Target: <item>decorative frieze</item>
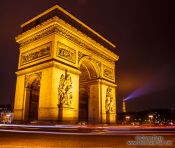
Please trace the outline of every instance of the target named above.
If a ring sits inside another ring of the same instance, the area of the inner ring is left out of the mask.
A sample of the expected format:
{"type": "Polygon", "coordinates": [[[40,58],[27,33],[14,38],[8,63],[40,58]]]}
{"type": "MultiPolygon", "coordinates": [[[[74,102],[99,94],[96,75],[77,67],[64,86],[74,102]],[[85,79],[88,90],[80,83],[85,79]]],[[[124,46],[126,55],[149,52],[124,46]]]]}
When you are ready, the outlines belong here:
{"type": "Polygon", "coordinates": [[[76,51],[73,49],[63,44],[58,42],[57,45],[57,56],[61,58],[71,62],[75,64],[76,62],[76,51]]]}
{"type": "Polygon", "coordinates": [[[20,41],[20,45],[21,47],[33,42],[40,39],[53,33],[57,31],[55,29],[57,28],[55,26],[57,25],[53,25],[49,27],[40,31],[39,32],[34,34],[31,36],[27,38],[22,41],[20,41]]]}
{"type": "Polygon", "coordinates": [[[89,43],[84,43],[84,41],[82,41],[82,39],[74,35],[65,29],[58,25],[57,30],[56,28],[57,32],[58,33],[63,36],[77,44],[77,45],[82,47],[83,48],[92,52],[101,57],[110,62],[112,62],[112,60],[110,60],[110,59],[99,52],[94,48],[93,48],[89,45],[87,44],[89,43]]]}
{"type": "Polygon", "coordinates": [[[98,50],[87,43],[80,38],[76,36],[69,31],[65,29],[59,25],[56,24],[56,25],[49,26],[49,27],[45,29],[40,31],[41,32],[36,33],[30,37],[20,42],[20,45],[21,47],[35,41],[40,39],[53,33],[57,33],[62,36],[66,38],[85,49],[90,51],[97,55],[98,55],[102,58],[110,62],[112,62],[112,60],[103,54],[101,54],[98,50]]]}
{"type": "Polygon", "coordinates": [[[112,80],[114,79],[113,72],[114,74],[113,70],[114,71],[113,69],[108,67],[105,65],[103,65],[103,76],[109,79],[113,79],[112,80]]]}
{"type": "Polygon", "coordinates": [[[38,47],[22,53],[21,55],[21,59],[20,66],[22,66],[29,63],[40,60],[41,59],[51,56],[51,42],[48,43],[38,47]]]}

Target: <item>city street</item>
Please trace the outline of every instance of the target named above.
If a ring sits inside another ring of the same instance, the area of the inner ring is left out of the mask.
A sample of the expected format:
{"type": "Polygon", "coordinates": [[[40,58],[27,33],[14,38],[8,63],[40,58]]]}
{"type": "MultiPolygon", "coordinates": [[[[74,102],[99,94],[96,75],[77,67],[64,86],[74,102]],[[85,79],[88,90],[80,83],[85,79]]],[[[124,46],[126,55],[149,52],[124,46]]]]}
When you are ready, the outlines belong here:
{"type": "Polygon", "coordinates": [[[0,132],[0,147],[7,148],[11,148],[40,147],[80,147],[114,147],[118,148],[135,147],[144,147],[146,148],[151,146],[147,142],[150,141],[157,142],[157,145],[153,144],[152,143],[153,147],[160,147],[162,144],[164,148],[169,147],[175,147],[175,127],[160,127],[162,128],[154,127],[147,127],[113,126],[108,127],[96,126],[89,126],[91,127],[84,126],[70,125],[62,126],[64,125],[54,126],[38,126],[40,125],[35,126],[31,125],[5,126],[1,125],[0,132]],[[140,145],[137,143],[131,143],[130,141],[141,141],[141,140],[147,143],[147,144],[140,143],[140,145]],[[166,142],[163,144],[159,142],[166,142]]]}

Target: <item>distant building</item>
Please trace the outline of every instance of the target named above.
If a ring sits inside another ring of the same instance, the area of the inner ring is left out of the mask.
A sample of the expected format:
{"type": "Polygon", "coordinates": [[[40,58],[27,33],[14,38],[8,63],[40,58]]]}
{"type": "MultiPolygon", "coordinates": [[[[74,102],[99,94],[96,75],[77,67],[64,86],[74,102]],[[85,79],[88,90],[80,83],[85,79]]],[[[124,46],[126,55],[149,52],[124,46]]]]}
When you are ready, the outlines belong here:
{"type": "Polygon", "coordinates": [[[133,122],[133,126],[135,124],[146,124],[163,125],[174,125],[175,123],[175,112],[169,109],[151,109],[149,110],[137,112],[126,112],[118,113],[117,116],[118,116],[117,121],[118,124],[132,124],[133,122]]]}

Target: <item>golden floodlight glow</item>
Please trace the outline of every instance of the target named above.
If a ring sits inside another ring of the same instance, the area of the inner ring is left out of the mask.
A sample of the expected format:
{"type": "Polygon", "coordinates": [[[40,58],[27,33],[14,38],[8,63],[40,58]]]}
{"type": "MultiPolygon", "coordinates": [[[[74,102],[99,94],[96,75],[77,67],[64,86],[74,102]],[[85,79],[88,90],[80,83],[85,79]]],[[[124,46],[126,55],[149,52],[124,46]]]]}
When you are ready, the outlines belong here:
{"type": "Polygon", "coordinates": [[[23,33],[16,38],[16,40],[20,45],[20,51],[17,75],[15,100],[14,107],[14,120],[24,121],[28,122],[35,121],[58,121],[64,123],[86,122],[91,123],[116,123],[116,98],[115,63],[118,59],[118,56],[102,45],[90,36],[80,31],[71,24],[67,23],[70,21],[76,21],[77,24],[89,31],[113,47],[116,47],[110,42],[56,4],[55,6],[38,15],[20,26],[23,28],[23,33]],[[55,15],[50,18],[50,12],[54,12],[58,9],[60,14],[65,16],[63,21],[56,13],[51,13],[55,15]],[[41,23],[38,25],[37,19],[41,19],[41,23]],[[66,20],[68,15],[72,20],[66,20]]]}

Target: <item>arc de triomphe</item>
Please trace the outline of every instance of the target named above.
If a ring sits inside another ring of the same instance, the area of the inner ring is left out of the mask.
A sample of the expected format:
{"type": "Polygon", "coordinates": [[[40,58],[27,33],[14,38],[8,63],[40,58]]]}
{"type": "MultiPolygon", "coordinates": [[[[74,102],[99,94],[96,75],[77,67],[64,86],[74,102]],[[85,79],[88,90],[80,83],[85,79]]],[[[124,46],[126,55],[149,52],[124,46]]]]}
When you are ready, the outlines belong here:
{"type": "Polygon", "coordinates": [[[118,59],[117,55],[109,50],[116,47],[113,44],[103,37],[79,20],[59,6],[56,5],[47,10],[21,25],[23,32],[16,37],[16,42],[18,42],[20,46],[19,51],[20,49],[19,61],[17,74],[16,91],[14,109],[14,116],[15,120],[24,121],[29,121],[40,120],[69,122],[71,123],[79,121],[85,121],[91,123],[116,123],[116,94],[115,71],[115,63],[118,59]]]}

